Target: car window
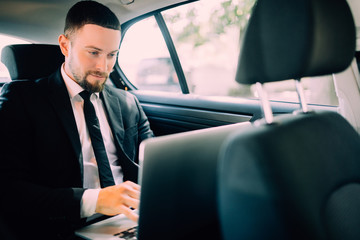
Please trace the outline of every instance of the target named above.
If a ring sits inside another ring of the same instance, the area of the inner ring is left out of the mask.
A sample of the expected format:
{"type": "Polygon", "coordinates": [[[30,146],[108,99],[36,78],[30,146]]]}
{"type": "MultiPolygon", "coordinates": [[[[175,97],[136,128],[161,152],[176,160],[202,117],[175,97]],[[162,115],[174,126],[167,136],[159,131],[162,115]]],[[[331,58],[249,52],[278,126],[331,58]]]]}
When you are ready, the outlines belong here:
{"type": "MultiPolygon", "coordinates": [[[[241,45],[240,40],[250,16],[255,0],[208,0],[194,2],[163,11],[161,14],[165,22],[178,56],[190,93],[208,96],[226,96],[250,98],[258,98],[254,86],[241,85],[234,81],[237,64],[237,60],[241,45]]],[[[159,27],[154,17],[150,17],[135,24],[126,32],[119,54],[119,65],[130,82],[134,84],[138,89],[147,90],[172,91],[176,92],[180,91],[179,78],[176,74],[172,61],[159,27]]],[[[306,98],[309,103],[325,105],[338,105],[338,100],[335,91],[332,76],[324,76],[315,81],[302,80],[305,91],[306,98]]],[[[271,100],[275,101],[298,102],[294,79],[283,82],[267,83],[265,87],[271,100]]]]}
{"type": "MultiPolygon", "coordinates": [[[[3,47],[4,47],[11,44],[26,44],[30,42],[28,42],[17,38],[4,35],[1,35],[0,33],[0,60],[1,58],[1,54],[3,47]]],[[[11,79],[8,70],[5,65],[1,62],[0,63],[0,87],[3,83],[11,81],[11,79]]]]}
{"type": "Polygon", "coordinates": [[[153,16],[136,23],[127,31],[120,48],[118,61],[124,73],[127,77],[137,88],[145,90],[156,90],[174,92],[180,92],[180,88],[170,55],[163,37],[155,19],[153,16]]]}

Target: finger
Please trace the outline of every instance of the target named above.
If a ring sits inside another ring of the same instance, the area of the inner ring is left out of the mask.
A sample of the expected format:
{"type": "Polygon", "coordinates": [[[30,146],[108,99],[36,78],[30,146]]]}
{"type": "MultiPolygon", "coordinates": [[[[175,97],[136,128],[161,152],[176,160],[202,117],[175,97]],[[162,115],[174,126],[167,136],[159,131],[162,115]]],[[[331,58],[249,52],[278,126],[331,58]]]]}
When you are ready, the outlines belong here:
{"type": "Polygon", "coordinates": [[[131,197],[136,199],[140,199],[140,191],[136,190],[127,190],[126,193],[131,197]]]}
{"type": "Polygon", "coordinates": [[[140,185],[139,185],[135,183],[130,181],[127,181],[123,183],[127,184],[126,185],[136,190],[140,191],[140,187],[141,189],[140,185]]]}
{"type": "Polygon", "coordinates": [[[123,201],[124,205],[137,209],[139,206],[139,200],[137,199],[126,196],[123,199],[123,201]]]}
{"type": "Polygon", "coordinates": [[[140,186],[134,183],[128,181],[123,183],[122,183],[118,185],[116,185],[116,188],[120,190],[120,191],[135,192],[140,192],[140,186]]]}
{"type": "Polygon", "coordinates": [[[124,190],[125,193],[134,198],[139,199],[140,197],[140,186],[134,183],[130,182],[125,182],[123,186],[122,186],[124,190]]]}
{"type": "Polygon", "coordinates": [[[138,222],[139,215],[134,211],[127,207],[123,205],[121,206],[120,207],[120,212],[123,213],[126,217],[135,222],[138,222]]]}

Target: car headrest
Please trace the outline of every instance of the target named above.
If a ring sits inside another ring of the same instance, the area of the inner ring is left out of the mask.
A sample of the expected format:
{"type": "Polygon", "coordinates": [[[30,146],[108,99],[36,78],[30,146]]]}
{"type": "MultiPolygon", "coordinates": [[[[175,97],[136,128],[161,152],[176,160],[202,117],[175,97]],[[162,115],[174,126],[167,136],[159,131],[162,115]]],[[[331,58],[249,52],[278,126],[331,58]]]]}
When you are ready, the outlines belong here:
{"type": "Polygon", "coordinates": [[[1,56],[1,60],[8,69],[11,79],[14,80],[30,79],[31,80],[39,78],[48,76],[59,68],[64,61],[64,57],[58,45],[34,44],[19,44],[17,45],[10,45],[3,48],[1,56]]]}
{"type": "Polygon", "coordinates": [[[354,56],[356,39],[354,22],[352,14],[346,0],[263,0],[258,0],[254,8],[243,39],[236,75],[236,82],[247,84],[271,82],[289,79],[299,79],[303,77],[324,75],[339,72],[347,68],[354,56]]]}

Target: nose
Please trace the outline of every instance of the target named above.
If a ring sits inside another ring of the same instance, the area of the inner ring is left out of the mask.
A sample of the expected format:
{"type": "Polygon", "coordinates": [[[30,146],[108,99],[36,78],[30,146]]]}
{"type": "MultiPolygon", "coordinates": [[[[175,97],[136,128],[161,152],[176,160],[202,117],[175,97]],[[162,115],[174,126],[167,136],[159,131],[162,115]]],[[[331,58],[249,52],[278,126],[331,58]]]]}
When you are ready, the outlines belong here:
{"type": "Polygon", "coordinates": [[[102,56],[97,59],[96,67],[97,71],[103,72],[107,72],[108,61],[106,57],[107,56],[102,56]]]}

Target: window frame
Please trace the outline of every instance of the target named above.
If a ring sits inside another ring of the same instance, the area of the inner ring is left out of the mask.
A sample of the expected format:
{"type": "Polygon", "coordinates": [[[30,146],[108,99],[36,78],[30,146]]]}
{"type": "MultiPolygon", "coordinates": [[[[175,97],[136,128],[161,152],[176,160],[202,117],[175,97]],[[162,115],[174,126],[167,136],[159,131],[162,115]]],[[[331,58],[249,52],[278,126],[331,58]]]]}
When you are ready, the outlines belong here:
{"type": "MultiPolygon", "coordinates": [[[[198,1],[199,0],[190,0],[176,4],[150,12],[130,20],[122,24],[121,29],[121,38],[120,47],[121,49],[122,42],[128,30],[135,24],[140,21],[153,16],[157,24],[164,40],[175,70],[176,74],[178,78],[180,87],[182,94],[188,94],[190,93],[184,72],[179,58],[174,44],[167,26],[161,13],[164,11],[183,5],[198,1]]],[[[114,70],[111,75],[111,79],[115,86],[124,89],[139,90],[127,77],[123,71],[120,66],[117,58],[114,70]]]]}

